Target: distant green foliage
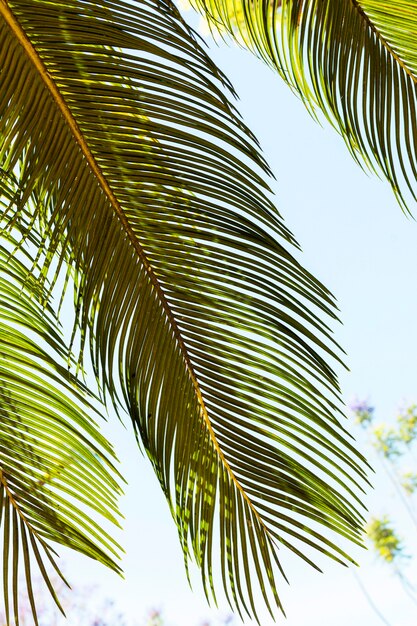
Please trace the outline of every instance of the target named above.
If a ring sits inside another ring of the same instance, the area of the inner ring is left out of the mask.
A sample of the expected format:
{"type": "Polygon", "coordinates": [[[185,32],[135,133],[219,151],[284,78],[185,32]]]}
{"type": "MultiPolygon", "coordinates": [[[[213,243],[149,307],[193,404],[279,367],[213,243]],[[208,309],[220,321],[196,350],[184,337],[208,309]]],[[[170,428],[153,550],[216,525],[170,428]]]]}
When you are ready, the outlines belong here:
{"type": "Polygon", "coordinates": [[[354,414],[356,423],[360,425],[364,428],[366,428],[372,423],[374,415],[374,407],[370,406],[368,402],[363,400],[361,401],[356,401],[350,405],[350,408],[354,414]]]}
{"type": "Polygon", "coordinates": [[[386,562],[390,563],[406,556],[403,542],[396,532],[392,523],[388,516],[384,516],[380,519],[373,517],[367,527],[367,535],[379,557],[386,562]]]}
{"type": "Polygon", "coordinates": [[[413,472],[407,472],[402,475],[401,484],[407,494],[410,495],[414,494],[417,489],[417,473],[413,472]]]}
{"type": "Polygon", "coordinates": [[[389,428],[384,425],[379,425],[373,429],[373,445],[379,454],[380,453],[385,459],[395,459],[401,455],[401,451],[399,447],[401,440],[397,431],[393,428],[389,428]]]}
{"type": "MultiPolygon", "coordinates": [[[[381,423],[374,424],[375,409],[366,401],[356,401],[350,407],[354,414],[356,421],[369,436],[368,444],[375,450],[392,485],[398,498],[410,519],[417,528],[417,519],[415,510],[413,506],[413,497],[417,491],[417,462],[414,456],[413,448],[417,441],[417,404],[412,404],[400,410],[392,425],[381,423]],[[410,462],[413,466],[409,467],[410,462]]],[[[400,578],[403,584],[406,579],[401,568],[405,557],[410,558],[406,552],[403,540],[397,531],[393,520],[394,508],[392,507],[390,514],[385,514],[381,516],[372,516],[367,526],[367,537],[378,557],[387,563],[393,564],[395,572],[400,578]]]]}
{"type": "Polygon", "coordinates": [[[415,404],[409,407],[404,411],[400,413],[397,419],[398,423],[398,435],[400,439],[404,444],[409,445],[415,441],[417,437],[417,405],[415,404]]]}

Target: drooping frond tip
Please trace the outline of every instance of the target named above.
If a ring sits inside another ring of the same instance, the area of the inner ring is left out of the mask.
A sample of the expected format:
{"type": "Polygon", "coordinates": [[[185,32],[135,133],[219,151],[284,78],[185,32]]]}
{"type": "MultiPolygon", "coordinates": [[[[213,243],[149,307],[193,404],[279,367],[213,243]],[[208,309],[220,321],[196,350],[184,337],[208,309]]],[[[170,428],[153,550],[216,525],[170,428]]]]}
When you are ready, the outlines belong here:
{"type": "Polygon", "coordinates": [[[313,114],[319,108],[342,135],[354,159],[387,178],[404,210],[409,211],[416,201],[417,161],[417,126],[415,122],[417,107],[417,12],[414,0],[307,0],[196,0],[196,4],[208,17],[213,28],[226,30],[240,43],[250,48],[272,66],[302,99],[313,114]]]}
{"type": "MultiPolygon", "coordinates": [[[[12,615],[17,625],[21,598],[27,595],[37,625],[37,599],[34,595],[33,576],[42,578],[60,607],[51,580],[62,575],[56,562],[55,542],[89,555],[117,571],[118,546],[93,515],[118,524],[116,497],[120,492],[121,479],[114,467],[114,454],[110,445],[99,433],[92,419],[93,409],[88,391],[65,367],[65,345],[57,329],[57,322],[52,308],[45,304],[45,292],[33,271],[34,262],[28,253],[20,252],[20,259],[12,254],[18,243],[3,233],[3,242],[0,248],[0,468],[0,543],[2,555],[2,580],[6,624],[11,623],[12,615]]],[[[15,194],[16,190],[9,186],[9,191],[15,194]]]]}

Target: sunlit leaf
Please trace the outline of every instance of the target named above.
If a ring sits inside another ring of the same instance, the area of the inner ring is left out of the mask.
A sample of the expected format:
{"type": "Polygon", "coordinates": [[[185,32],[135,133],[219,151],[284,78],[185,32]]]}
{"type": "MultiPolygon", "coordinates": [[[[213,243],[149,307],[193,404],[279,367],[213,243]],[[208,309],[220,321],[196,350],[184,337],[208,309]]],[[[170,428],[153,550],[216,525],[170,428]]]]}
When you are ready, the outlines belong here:
{"type": "Polygon", "coordinates": [[[387,178],[403,208],[409,210],[416,201],[417,163],[417,127],[415,123],[417,107],[417,7],[414,0],[194,0],[197,6],[209,20],[212,28],[230,33],[241,44],[252,50],[272,66],[302,99],[313,115],[320,109],[341,134],[354,158],[387,178]]]}
{"type": "Polygon", "coordinates": [[[90,403],[91,393],[65,369],[63,356],[67,353],[53,310],[44,303],[44,293],[33,272],[34,262],[28,255],[19,254],[27,263],[11,256],[9,239],[0,249],[0,411],[1,420],[0,443],[0,519],[5,612],[7,624],[13,617],[18,624],[19,584],[24,581],[36,623],[36,600],[33,595],[32,575],[39,570],[56,601],[48,567],[59,574],[54,543],[59,543],[95,558],[116,571],[120,569],[117,560],[119,549],[98,518],[118,524],[117,499],[122,481],[114,469],[114,455],[110,444],[99,432],[92,418],[96,412],[90,403]]]}

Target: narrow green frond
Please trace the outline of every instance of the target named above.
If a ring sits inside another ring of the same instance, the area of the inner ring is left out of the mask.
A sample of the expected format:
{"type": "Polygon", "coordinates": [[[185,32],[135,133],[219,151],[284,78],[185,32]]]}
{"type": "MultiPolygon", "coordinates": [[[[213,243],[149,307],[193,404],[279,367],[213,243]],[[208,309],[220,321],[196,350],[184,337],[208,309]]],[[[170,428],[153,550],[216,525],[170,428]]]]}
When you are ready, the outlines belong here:
{"type": "Polygon", "coordinates": [[[76,341],[80,340],[80,359],[89,345],[96,375],[115,404],[124,402],[140,439],[154,467],[177,524],[186,562],[192,554],[201,568],[206,594],[213,593],[220,578],[232,606],[256,616],[255,593],[259,589],[268,607],[281,606],[275,576],[281,569],[277,554],[279,539],[296,552],[301,541],[340,561],[341,553],[334,532],[359,542],[362,523],[358,493],[364,481],[364,460],[356,451],[340,423],[339,389],[332,364],[341,358],[327,323],[336,317],[333,297],[288,251],[294,241],[272,203],[266,181],[269,171],[253,138],[229,100],[228,83],[197,42],[171,2],[90,0],[0,0],[0,135],[3,139],[0,166],[9,177],[18,170],[19,190],[5,213],[11,229],[17,225],[31,237],[30,223],[41,233],[39,263],[43,263],[42,273],[54,282],[54,263],[70,263],[75,276],[76,341]],[[219,559],[214,556],[216,538],[220,542],[219,559]]]}
{"type": "MultiPolygon", "coordinates": [[[[91,519],[92,512],[118,525],[116,497],[120,492],[120,478],[114,468],[114,454],[110,445],[99,433],[90,415],[95,412],[88,402],[90,393],[59,362],[67,352],[59,333],[52,308],[44,306],[44,295],[39,283],[30,272],[33,261],[28,254],[19,253],[26,263],[10,254],[10,239],[0,249],[0,519],[3,570],[3,585],[7,623],[11,623],[12,615],[18,625],[18,581],[24,577],[30,598],[32,594],[32,571],[38,568],[49,588],[53,591],[45,561],[59,574],[52,541],[90,555],[118,572],[119,568],[115,560],[119,548],[101,526],[91,519]]],[[[34,617],[36,623],[36,602],[32,597],[34,617]]]]}
{"type": "Polygon", "coordinates": [[[196,0],[196,4],[208,18],[213,28],[229,32],[240,43],[259,55],[280,74],[295,92],[299,94],[312,114],[319,108],[342,135],[355,160],[384,175],[390,183],[403,209],[407,210],[416,201],[417,163],[417,126],[415,122],[417,109],[417,4],[414,0],[196,0]]]}

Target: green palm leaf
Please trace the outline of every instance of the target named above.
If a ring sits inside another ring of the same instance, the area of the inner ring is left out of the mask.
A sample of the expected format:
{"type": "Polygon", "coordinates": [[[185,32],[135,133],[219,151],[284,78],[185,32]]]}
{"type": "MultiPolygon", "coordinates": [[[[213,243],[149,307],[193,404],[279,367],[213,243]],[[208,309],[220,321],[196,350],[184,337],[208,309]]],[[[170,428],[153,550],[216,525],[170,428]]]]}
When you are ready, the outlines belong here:
{"type": "Polygon", "coordinates": [[[65,264],[75,276],[76,339],[80,341],[80,359],[89,344],[95,373],[115,404],[124,404],[157,474],[177,524],[186,562],[192,553],[201,569],[206,594],[214,593],[216,577],[220,576],[231,605],[256,615],[254,573],[266,604],[280,604],[275,577],[278,545],[283,544],[310,562],[304,546],[311,546],[344,563],[348,558],[330,536],[334,532],[359,542],[362,521],[357,491],[364,478],[363,460],[350,443],[338,417],[340,403],[336,377],[326,359],[339,359],[326,320],[335,313],[332,295],[297,262],[288,249],[294,242],[271,201],[265,180],[269,171],[252,136],[229,101],[228,82],[206,55],[171,3],[73,0],[0,0],[0,167],[10,177],[18,171],[18,193],[13,194],[5,215],[12,231],[16,226],[30,237],[37,231],[42,271],[53,282],[65,264]],[[220,544],[219,573],[214,565],[213,544],[218,536],[220,544]]]}
{"type": "Polygon", "coordinates": [[[55,551],[52,542],[57,542],[97,559],[116,571],[120,569],[115,560],[120,550],[101,525],[91,519],[92,512],[116,524],[118,515],[115,496],[120,493],[120,478],[114,470],[114,456],[110,444],[99,432],[91,418],[94,411],[88,401],[92,395],[60,363],[66,356],[67,350],[57,329],[57,320],[52,309],[44,304],[44,293],[40,283],[33,278],[33,260],[25,254],[26,265],[10,254],[10,239],[0,247],[0,411],[1,421],[0,444],[0,512],[3,551],[2,562],[6,621],[12,612],[18,625],[18,589],[20,577],[24,577],[36,624],[36,603],[32,588],[32,570],[37,567],[58,604],[44,560],[62,577],[55,561],[55,551]]]}
{"type": "Polygon", "coordinates": [[[241,43],[253,50],[275,68],[295,92],[299,94],[312,113],[319,107],[334,126],[339,130],[354,158],[387,178],[404,209],[416,200],[417,158],[417,127],[415,123],[417,106],[417,5],[415,0],[247,0],[197,0],[196,4],[203,10],[214,27],[226,29],[241,43]]]}

